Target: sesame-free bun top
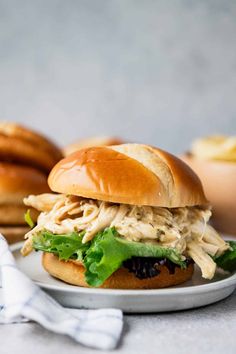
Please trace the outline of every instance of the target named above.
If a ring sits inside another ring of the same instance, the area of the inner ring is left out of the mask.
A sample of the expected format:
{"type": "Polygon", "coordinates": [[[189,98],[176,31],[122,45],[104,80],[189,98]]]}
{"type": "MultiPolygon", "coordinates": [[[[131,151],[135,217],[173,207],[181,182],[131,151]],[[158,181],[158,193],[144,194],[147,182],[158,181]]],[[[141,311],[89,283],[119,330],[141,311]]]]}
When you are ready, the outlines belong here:
{"type": "Polygon", "coordinates": [[[182,161],[176,157],[160,149],[146,145],[134,144],[123,144],[118,146],[88,148],[80,150],[68,156],[57,163],[52,170],[49,176],[48,181],[50,188],[55,192],[74,195],[116,203],[120,203],[136,205],[146,205],[160,207],[181,207],[208,204],[200,181],[196,174],[182,161]]]}
{"type": "Polygon", "coordinates": [[[37,132],[16,123],[0,121],[0,160],[3,161],[14,162],[35,167],[45,172],[45,173],[49,173],[52,168],[62,157],[62,153],[60,149],[51,141],[47,138],[37,132]]]}
{"type": "Polygon", "coordinates": [[[16,205],[21,204],[23,205],[23,198],[30,194],[42,193],[49,192],[50,190],[47,183],[47,178],[45,174],[37,169],[29,166],[24,166],[6,162],[0,162],[0,205],[5,204],[12,204],[16,205]]]}

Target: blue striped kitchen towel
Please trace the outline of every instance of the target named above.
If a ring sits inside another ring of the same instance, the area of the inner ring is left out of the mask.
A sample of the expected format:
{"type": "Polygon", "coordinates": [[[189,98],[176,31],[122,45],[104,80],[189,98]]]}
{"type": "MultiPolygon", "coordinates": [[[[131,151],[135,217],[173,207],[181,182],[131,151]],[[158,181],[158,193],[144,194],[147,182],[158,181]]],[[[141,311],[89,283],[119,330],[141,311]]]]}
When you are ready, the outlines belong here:
{"type": "Polygon", "coordinates": [[[30,279],[18,269],[13,256],[4,237],[0,234],[0,265],[2,277],[3,304],[0,304],[0,323],[5,324],[31,321],[35,321],[45,328],[56,333],[67,335],[71,337],[77,342],[87,346],[99,349],[114,349],[117,345],[121,335],[123,324],[123,316],[121,310],[117,309],[81,310],[75,309],[67,309],[63,307],[41,289],[30,279]]]}

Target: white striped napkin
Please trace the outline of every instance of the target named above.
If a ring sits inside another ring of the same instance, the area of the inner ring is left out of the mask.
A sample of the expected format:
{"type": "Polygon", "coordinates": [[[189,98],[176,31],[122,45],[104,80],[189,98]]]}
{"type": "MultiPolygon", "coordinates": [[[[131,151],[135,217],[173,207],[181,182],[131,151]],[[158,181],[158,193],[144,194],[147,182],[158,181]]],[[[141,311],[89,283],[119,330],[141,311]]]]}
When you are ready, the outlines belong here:
{"type": "Polygon", "coordinates": [[[84,310],[68,309],[64,308],[35,284],[24,274],[18,269],[13,256],[4,237],[0,233],[0,266],[2,273],[2,282],[3,304],[0,304],[0,323],[3,324],[26,322],[31,320],[36,322],[45,328],[56,333],[68,335],[74,339],[75,341],[87,346],[99,349],[113,349],[116,347],[121,335],[123,324],[123,316],[121,310],[115,309],[84,310]]]}

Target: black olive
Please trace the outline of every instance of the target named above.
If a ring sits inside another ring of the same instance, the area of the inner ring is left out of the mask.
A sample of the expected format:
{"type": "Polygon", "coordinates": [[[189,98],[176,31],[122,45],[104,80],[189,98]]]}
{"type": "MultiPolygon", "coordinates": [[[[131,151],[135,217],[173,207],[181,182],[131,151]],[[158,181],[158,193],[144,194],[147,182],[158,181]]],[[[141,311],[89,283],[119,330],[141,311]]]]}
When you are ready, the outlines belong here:
{"type": "MultiPolygon", "coordinates": [[[[142,279],[151,278],[156,276],[160,274],[160,269],[159,271],[158,266],[166,266],[169,272],[169,274],[173,274],[175,273],[175,269],[179,267],[180,266],[165,258],[141,257],[131,257],[133,258],[127,260],[123,262],[123,266],[129,270],[129,272],[130,272],[134,273],[137,278],[142,279]]],[[[194,262],[190,259],[186,259],[186,265],[188,265],[194,262]]]]}

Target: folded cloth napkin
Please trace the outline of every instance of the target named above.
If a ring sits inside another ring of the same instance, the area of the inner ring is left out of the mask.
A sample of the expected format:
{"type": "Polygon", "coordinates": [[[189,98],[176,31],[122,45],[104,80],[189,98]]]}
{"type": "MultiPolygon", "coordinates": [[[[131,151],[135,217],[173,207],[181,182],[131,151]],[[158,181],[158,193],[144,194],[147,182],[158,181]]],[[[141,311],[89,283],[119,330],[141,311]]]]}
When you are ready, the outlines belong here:
{"type": "Polygon", "coordinates": [[[0,233],[0,268],[2,272],[2,280],[3,304],[0,304],[0,323],[4,324],[24,322],[32,320],[38,323],[47,329],[56,333],[68,335],[78,342],[86,346],[102,349],[115,349],[120,338],[123,325],[123,318],[121,310],[117,309],[84,310],[68,309],[64,308],[42,290],[17,268],[14,258],[4,237],[0,233]]]}

